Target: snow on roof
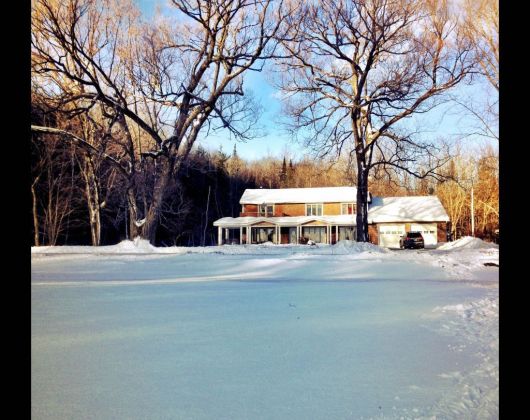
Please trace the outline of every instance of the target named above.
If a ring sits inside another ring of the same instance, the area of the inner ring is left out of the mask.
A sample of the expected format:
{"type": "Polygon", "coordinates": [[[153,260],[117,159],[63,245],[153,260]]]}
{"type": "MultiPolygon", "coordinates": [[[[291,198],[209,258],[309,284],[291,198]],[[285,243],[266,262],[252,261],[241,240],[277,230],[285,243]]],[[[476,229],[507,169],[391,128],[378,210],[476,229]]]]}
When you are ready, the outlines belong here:
{"type": "Polygon", "coordinates": [[[295,188],[273,189],[246,189],[240,200],[240,204],[299,203],[350,202],[356,202],[356,197],[357,191],[356,187],[323,187],[319,188],[295,188]]]}
{"type": "Polygon", "coordinates": [[[235,218],[229,217],[225,217],[214,221],[213,225],[223,227],[237,227],[248,226],[263,222],[271,223],[276,225],[287,226],[295,226],[313,221],[322,222],[327,224],[346,225],[356,225],[355,215],[336,215],[334,216],[299,216],[277,217],[239,217],[235,218]]]}
{"type": "Polygon", "coordinates": [[[449,217],[437,196],[411,196],[409,197],[373,197],[372,204],[368,212],[368,223],[374,223],[397,222],[445,222],[449,221],[449,217]]]}

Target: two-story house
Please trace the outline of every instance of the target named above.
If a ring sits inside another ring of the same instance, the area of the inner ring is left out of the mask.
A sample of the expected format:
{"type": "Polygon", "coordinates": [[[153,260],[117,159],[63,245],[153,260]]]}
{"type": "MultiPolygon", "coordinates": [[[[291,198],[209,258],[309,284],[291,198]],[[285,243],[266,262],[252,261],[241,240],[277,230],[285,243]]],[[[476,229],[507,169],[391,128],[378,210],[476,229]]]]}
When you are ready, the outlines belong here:
{"type": "MultiPolygon", "coordinates": [[[[215,221],[213,225],[218,227],[218,244],[234,243],[253,244],[268,242],[276,244],[289,244],[306,243],[311,240],[317,243],[333,244],[341,240],[356,240],[356,187],[325,187],[320,188],[251,189],[246,189],[240,200],[241,212],[239,218],[226,217],[215,221]]],[[[390,197],[386,198],[374,197],[369,202],[369,234],[371,242],[388,247],[399,247],[399,236],[410,230],[422,231],[427,245],[433,245],[440,241],[445,241],[448,216],[437,197],[390,197]]]]}

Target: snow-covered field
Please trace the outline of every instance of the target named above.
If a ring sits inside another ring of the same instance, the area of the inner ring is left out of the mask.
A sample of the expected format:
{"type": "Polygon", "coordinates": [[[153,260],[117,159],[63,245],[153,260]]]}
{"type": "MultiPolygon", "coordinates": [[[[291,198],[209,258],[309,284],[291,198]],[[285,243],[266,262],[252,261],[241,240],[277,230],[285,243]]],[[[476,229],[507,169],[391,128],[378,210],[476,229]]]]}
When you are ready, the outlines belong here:
{"type": "Polygon", "coordinates": [[[499,247],[468,237],[432,250],[386,250],[373,245],[342,242],[336,245],[300,246],[251,245],[196,248],[155,248],[143,241],[126,241],[112,247],[32,247],[32,419],[469,419],[498,419],[498,267],[483,264],[498,263],[499,247]]]}

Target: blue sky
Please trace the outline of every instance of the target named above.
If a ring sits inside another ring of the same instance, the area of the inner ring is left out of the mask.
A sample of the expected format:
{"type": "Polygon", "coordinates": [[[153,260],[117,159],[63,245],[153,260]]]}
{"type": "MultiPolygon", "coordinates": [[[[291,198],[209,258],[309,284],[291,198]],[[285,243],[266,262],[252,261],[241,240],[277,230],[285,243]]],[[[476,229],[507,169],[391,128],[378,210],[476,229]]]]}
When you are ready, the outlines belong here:
{"type": "Polygon", "coordinates": [[[243,158],[253,160],[270,155],[283,157],[284,153],[288,150],[292,156],[299,156],[305,152],[303,147],[292,142],[279,126],[278,120],[281,107],[280,101],[273,97],[275,90],[269,83],[263,73],[254,71],[246,74],[244,83],[245,91],[251,91],[263,108],[259,123],[264,129],[264,136],[256,139],[250,140],[246,142],[236,142],[228,138],[228,133],[220,133],[205,139],[201,139],[201,144],[208,148],[217,149],[222,146],[224,151],[231,152],[235,142],[237,145],[237,150],[239,155],[243,158]]]}
{"type": "MultiPolygon", "coordinates": [[[[201,138],[199,141],[202,146],[209,150],[217,150],[221,147],[226,152],[231,153],[235,143],[240,157],[250,160],[256,160],[270,155],[282,158],[286,153],[294,161],[311,152],[295,142],[284,132],[279,122],[281,107],[281,101],[275,96],[276,90],[269,82],[264,72],[248,72],[245,76],[245,90],[252,92],[264,109],[259,124],[265,128],[265,136],[245,142],[237,142],[229,137],[228,132],[221,132],[201,138]]],[[[475,122],[465,115],[462,108],[453,103],[438,107],[427,114],[420,117],[415,117],[415,124],[421,124],[422,128],[428,127],[426,131],[422,132],[422,136],[432,138],[442,138],[451,139],[455,141],[463,137],[462,133],[468,133],[473,131],[472,127],[475,122]]],[[[479,99],[483,98],[485,93],[484,85],[462,86],[452,93],[467,101],[472,97],[479,99]]],[[[170,0],[136,0],[145,16],[150,16],[158,5],[163,7],[168,4],[170,0]]],[[[490,142],[476,136],[466,137],[464,144],[470,147],[486,143],[496,146],[496,142],[490,142]]]]}
{"type": "MultiPolygon", "coordinates": [[[[220,132],[200,139],[200,144],[208,150],[218,150],[221,146],[224,152],[231,153],[235,143],[240,157],[250,160],[256,160],[269,155],[282,157],[287,150],[297,161],[307,150],[291,141],[279,127],[277,121],[281,106],[280,101],[273,97],[275,90],[269,83],[262,72],[249,72],[245,77],[244,84],[246,91],[251,90],[263,107],[263,112],[260,119],[259,124],[265,128],[266,135],[262,137],[245,142],[237,142],[231,139],[228,132],[220,132]]],[[[145,16],[150,16],[158,5],[164,8],[170,0],[136,0],[145,16]]]]}

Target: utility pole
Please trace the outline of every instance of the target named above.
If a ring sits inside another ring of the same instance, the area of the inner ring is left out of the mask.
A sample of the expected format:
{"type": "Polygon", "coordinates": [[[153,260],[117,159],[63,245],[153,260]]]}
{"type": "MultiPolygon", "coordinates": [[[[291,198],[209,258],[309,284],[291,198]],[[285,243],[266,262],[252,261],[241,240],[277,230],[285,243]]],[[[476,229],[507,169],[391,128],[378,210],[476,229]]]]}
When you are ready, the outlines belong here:
{"type": "Polygon", "coordinates": [[[128,222],[127,218],[128,214],[128,202],[126,199],[125,216],[125,239],[127,240],[129,239],[128,228],[128,222]]]}
{"type": "Polygon", "coordinates": [[[205,223],[202,240],[202,246],[204,247],[205,245],[206,229],[207,231],[208,221],[209,204],[210,198],[210,191],[211,187],[209,184],[208,189],[208,193],[206,206],[205,219],[205,223]]]}
{"type": "Polygon", "coordinates": [[[472,237],[475,237],[475,223],[474,204],[474,183],[475,175],[477,175],[475,172],[476,167],[476,163],[477,162],[473,161],[474,165],[471,174],[471,229],[472,237]]]}
{"type": "Polygon", "coordinates": [[[471,225],[472,237],[475,237],[475,229],[474,210],[474,193],[473,182],[472,180],[471,193],[471,225]]]}
{"type": "MultiPolygon", "coordinates": [[[[475,175],[473,171],[472,171],[470,179],[471,183],[471,204],[470,208],[471,216],[471,233],[472,237],[475,237],[475,231],[474,198],[474,181],[475,175]]],[[[455,179],[455,181],[460,188],[467,194],[468,190],[464,184],[455,179]]],[[[456,235],[456,229],[455,231],[455,237],[456,235]]],[[[467,183],[467,182],[465,184],[469,185],[467,183]]]]}

